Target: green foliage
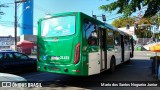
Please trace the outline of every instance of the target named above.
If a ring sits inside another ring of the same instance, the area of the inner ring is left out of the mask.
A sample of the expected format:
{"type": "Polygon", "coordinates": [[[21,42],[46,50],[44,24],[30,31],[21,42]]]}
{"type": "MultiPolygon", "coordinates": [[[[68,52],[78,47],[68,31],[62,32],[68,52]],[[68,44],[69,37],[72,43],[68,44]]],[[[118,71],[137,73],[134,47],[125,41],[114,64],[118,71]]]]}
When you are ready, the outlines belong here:
{"type": "Polygon", "coordinates": [[[116,1],[115,1],[109,4],[100,6],[99,8],[105,11],[109,11],[110,12],[115,10],[119,10],[117,12],[118,14],[122,14],[126,17],[130,16],[133,12],[136,12],[136,10],[141,10],[144,6],[148,6],[146,11],[145,12],[144,17],[150,17],[155,15],[158,11],[160,7],[160,0],[118,0],[116,1]]]}
{"type": "Polygon", "coordinates": [[[151,24],[152,25],[153,24],[153,20],[150,18],[142,18],[142,19],[138,21],[138,25],[147,24],[151,24]]]}
{"type": "MultiPolygon", "coordinates": [[[[149,29],[148,31],[148,26],[146,26],[142,29],[141,30],[141,25],[144,25],[142,24],[146,25],[149,24],[147,25],[152,25],[154,20],[157,18],[154,17],[152,18],[143,18],[138,21],[137,21],[139,26],[138,27],[135,31],[135,35],[136,34],[138,38],[151,38],[152,37],[152,33],[149,29]]],[[[134,26],[134,22],[136,21],[136,17],[132,17],[126,18],[122,17],[118,19],[115,19],[112,23],[112,25],[118,28],[125,27],[126,27],[127,24],[131,25],[129,26],[134,26]]]]}
{"type": "Polygon", "coordinates": [[[117,19],[112,22],[112,25],[118,28],[125,27],[126,27],[127,23],[128,24],[131,26],[135,25],[134,24],[135,19],[130,17],[128,18],[120,17],[122,18],[117,19]]]}
{"type": "MultiPolygon", "coordinates": [[[[118,19],[115,19],[112,23],[112,25],[118,28],[125,27],[126,27],[127,24],[131,25],[129,26],[134,26],[134,24],[136,20],[136,18],[134,17],[130,17],[126,18],[122,17],[118,19]]],[[[138,25],[147,24],[153,24],[154,18],[142,18],[142,19],[138,21],[138,25]]]]}
{"type": "Polygon", "coordinates": [[[142,29],[139,28],[135,30],[135,34],[136,34],[138,38],[151,38],[152,36],[152,32],[151,31],[146,29],[146,28],[142,30],[142,29]]]}

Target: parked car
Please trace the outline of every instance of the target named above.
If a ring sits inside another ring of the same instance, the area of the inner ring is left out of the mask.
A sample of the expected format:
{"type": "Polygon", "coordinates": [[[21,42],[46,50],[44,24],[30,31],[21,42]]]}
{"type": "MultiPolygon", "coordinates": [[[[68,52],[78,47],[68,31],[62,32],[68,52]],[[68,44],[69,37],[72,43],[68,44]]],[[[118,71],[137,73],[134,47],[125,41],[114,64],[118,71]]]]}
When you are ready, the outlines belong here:
{"type": "Polygon", "coordinates": [[[37,67],[36,63],[36,59],[31,58],[24,54],[19,52],[13,51],[0,51],[0,72],[13,73],[28,71],[35,71],[37,70],[36,66],[37,67]]]}
{"type": "Polygon", "coordinates": [[[20,76],[12,74],[4,73],[0,73],[0,81],[5,81],[3,82],[8,81],[13,82],[11,81],[15,82],[13,81],[19,81],[17,82],[22,81],[26,81],[24,82],[28,81],[24,78],[20,76]]]}
{"type": "Polygon", "coordinates": [[[0,51],[14,51],[11,49],[3,49],[0,51]]]}
{"type": "Polygon", "coordinates": [[[24,78],[23,77],[11,74],[4,73],[0,73],[0,90],[29,90],[29,88],[25,87],[15,87],[14,88],[13,83],[23,82],[27,82],[28,81],[24,78]]]}

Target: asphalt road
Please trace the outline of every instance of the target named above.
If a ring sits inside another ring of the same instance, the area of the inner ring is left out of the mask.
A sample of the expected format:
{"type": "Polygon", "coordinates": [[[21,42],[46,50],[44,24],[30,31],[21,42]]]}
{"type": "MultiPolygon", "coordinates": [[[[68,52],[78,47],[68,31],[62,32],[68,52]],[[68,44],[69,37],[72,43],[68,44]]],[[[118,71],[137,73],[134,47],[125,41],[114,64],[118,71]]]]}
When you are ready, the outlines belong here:
{"type": "Polygon", "coordinates": [[[131,59],[131,64],[125,63],[116,67],[116,71],[114,73],[110,73],[109,71],[102,72],[101,74],[84,77],[74,76],[63,75],[51,73],[41,72],[34,72],[22,74],[20,75],[25,78],[29,81],[36,81],[48,83],[45,86],[47,87],[39,88],[31,88],[31,90],[40,90],[44,89],[49,90],[86,90],[100,90],[104,89],[117,90],[117,89],[122,90],[129,90],[127,89],[136,90],[159,90],[160,88],[160,87],[151,87],[143,86],[145,87],[140,87],[132,86],[134,87],[126,86],[120,86],[120,83],[127,83],[124,85],[131,85],[131,83],[138,83],[138,85],[144,82],[145,83],[149,82],[154,83],[153,81],[157,82],[157,80],[152,77],[151,70],[151,63],[152,61],[148,58],[153,55],[154,57],[154,53],[146,52],[135,52],[135,57],[131,59]],[[119,87],[107,86],[100,86],[104,83],[107,85],[114,84],[112,83],[119,84],[119,87]]]}

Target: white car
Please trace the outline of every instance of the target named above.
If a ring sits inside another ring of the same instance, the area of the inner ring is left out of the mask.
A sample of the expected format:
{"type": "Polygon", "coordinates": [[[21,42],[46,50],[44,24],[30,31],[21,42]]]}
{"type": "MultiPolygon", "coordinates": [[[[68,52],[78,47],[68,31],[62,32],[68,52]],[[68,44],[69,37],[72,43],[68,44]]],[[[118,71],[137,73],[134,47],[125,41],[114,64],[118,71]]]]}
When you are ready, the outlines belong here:
{"type": "Polygon", "coordinates": [[[22,87],[16,87],[14,83],[15,81],[15,83],[19,82],[23,82],[21,81],[26,82],[28,81],[24,78],[16,75],[4,73],[0,73],[0,90],[28,90],[28,88],[24,87],[26,88],[22,87]]]}

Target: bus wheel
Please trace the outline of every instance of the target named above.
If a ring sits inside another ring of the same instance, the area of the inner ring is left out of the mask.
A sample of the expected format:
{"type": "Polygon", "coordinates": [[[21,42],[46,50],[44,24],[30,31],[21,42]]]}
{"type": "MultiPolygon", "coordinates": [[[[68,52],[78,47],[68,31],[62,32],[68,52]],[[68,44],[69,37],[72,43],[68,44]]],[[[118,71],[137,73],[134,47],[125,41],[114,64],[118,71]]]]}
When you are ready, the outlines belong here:
{"type": "Polygon", "coordinates": [[[113,57],[111,58],[110,67],[110,71],[111,73],[115,72],[116,67],[115,58],[113,57]]]}

